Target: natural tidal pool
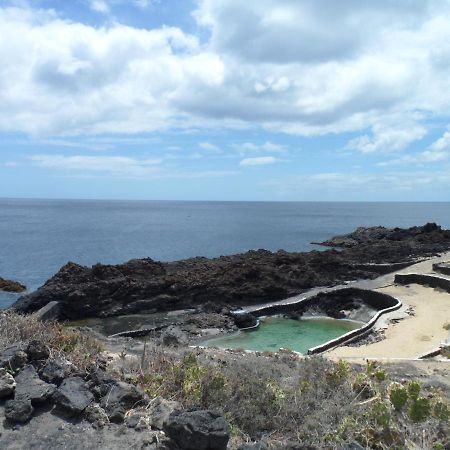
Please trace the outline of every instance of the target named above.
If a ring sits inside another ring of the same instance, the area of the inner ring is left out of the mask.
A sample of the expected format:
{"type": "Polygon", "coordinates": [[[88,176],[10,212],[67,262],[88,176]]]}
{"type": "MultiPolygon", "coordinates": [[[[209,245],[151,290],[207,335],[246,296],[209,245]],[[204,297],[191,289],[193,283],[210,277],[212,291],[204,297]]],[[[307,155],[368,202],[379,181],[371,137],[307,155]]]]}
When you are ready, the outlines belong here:
{"type": "Polygon", "coordinates": [[[325,318],[305,318],[298,320],[288,319],[277,317],[268,317],[262,319],[258,329],[251,331],[240,331],[235,334],[208,340],[202,344],[208,347],[213,347],[233,349],[241,349],[257,351],[277,351],[281,348],[290,349],[304,354],[309,349],[316,346],[338,337],[350,331],[362,327],[362,323],[348,320],[325,318]]]}

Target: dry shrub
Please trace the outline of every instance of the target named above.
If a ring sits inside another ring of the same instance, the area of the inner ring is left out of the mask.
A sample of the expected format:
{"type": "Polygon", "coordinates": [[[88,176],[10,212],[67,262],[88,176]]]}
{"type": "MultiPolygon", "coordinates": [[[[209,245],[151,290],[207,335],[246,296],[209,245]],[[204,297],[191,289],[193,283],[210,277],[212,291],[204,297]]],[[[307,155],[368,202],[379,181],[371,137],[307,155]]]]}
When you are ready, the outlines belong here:
{"type": "Polygon", "coordinates": [[[52,356],[62,356],[74,364],[81,369],[91,364],[103,349],[100,343],[91,337],[82,333],[77,330],[64,327],[62,324],[55,322],[42,322],[34,315],[21,315],[11,311],[4,311],[0,313],[0,351],[13,345],[20,345],[24,347],[32,340],[38,340],[48,347],[52,356]]]}

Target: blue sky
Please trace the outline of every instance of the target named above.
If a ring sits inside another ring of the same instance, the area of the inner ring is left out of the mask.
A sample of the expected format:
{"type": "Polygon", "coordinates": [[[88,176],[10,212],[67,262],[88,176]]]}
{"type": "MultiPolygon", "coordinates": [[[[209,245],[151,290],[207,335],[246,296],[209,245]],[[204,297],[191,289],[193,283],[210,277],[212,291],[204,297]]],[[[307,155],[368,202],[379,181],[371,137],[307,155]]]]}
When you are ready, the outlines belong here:
{"type": "Polygon", "coordinates": [[[450,189],[450,0],[423,0],[362,2],[358,0],[262,0],[250,2],[235,0],[0,0],[0,197],[232,200],[372,200],[448,201],[450,189]]]}

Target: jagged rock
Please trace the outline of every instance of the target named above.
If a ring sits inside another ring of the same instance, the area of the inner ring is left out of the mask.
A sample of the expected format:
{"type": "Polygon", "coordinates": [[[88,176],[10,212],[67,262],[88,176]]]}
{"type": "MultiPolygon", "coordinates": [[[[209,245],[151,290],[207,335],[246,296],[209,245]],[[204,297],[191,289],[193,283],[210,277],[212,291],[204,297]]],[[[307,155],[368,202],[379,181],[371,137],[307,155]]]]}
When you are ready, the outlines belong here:
{"type": "Polygon", "coordinates": [[[41,369],[40,374],[41,378],[47,382],[59,386],[64,379],[68,377],[71,373],[73,369],[72,364],[65,360],[61,359],[51,359],[46,362],[45,366],[41,369]]]}
{"type": "Polygon", "coordinates": [[[188,341],[187,335],[180,328],[176,326],[170,326],[162,333],[161,340],[162,344],[168,346],[175,346],[186,345],[188,341]]]}
{"type": "Polygon", "coordinates": [[[13,376],[6,371],[4,368],[0,369],[0,399],[8,398],[9,397],[14,393],[16,385],[16,383],[13,376]]]}
{"type": "Polygon", "coordinates": [[[84,415],[87,420],[96,428],[101,428],[109,423],[109,419],[105,411],[99,404],[95,403],[91,403],[85,410],[84,415]]]}
{"type": "Polygon", "coordinates": [[[173,441],[183,449],[188,450],[226,450],[230,435],[230,430],[228,424],[220,414],[216,412],[207,410],[185,410],[183,411],[174,411],[169,417],[164,425],[164,431],[173,441]]]}
{"type": "Polygon", "coordinates": [[[115,382],[110,388],[108,393],[101,399],[100,404],[106,411],[111,422],[121,422],[124,420],[125,414],[128,410],[142,405],[147,396],[142,389],[130,384],[123,382],[115,382]]]}
{"type": "Polygon", "coordinates": [[[150,426],[148,414],[146,411],[131,411],[131,413],[126,415],[124,421],[127,426],[136,430],[137,431],[142,431],[149,428],[150,426]]]}
{"type": "Polygon", "coordinates": [[[257,318],[252,314],[244,310],[240,310],[242,311],[236,311],[232,313],[232,315],[235,321],[236,326],[240,328],[248,328],[255,327],[257,324],[257,318]]]}
{"type": "Polygon", "coordinates": [[[16,377],[15,380],[17,384],[15,392],[15,399],[29,399],[33,405],[46,402],[53,394],[55,390],[55,385],[47,383],[39,378],[35,368],[31,365],[26,365],[16,377]]]}
{"type": "Polygon", "coordinates": [[[89,391],[87,386],[83,379],[79,377],[69,377],[63,381],[59,388],[55,391],[54,398],[57,404],[72,413],[77,414],[81,413],[93,402],[94,398],[93,394],[89,391]]]}
{"type": "Polygon", "coordinates": [[[172,412],[180,408],[181,404],[176,401],[172,401],[161,398],[163,397],[158,397],[151,401],[151,402],[147,409],[148,409],[148,414],[150,425],[154,428],[162,430],[164,423],[169,417],[172,412]]]}
{"type": "Polygon", "coordinates": [[[20,293],[26,290],[26,286],[18,282],[10,280],[4,279],[0,277],[0,291],[2,291],[14,293],[20,293]]]}
{"type": "Polygon", "coordinates": [[[113,386],[117,383],[117,379],[113,377],[105,371],[100,369],[96,369],[90,373],[90,380],[88,381],[88,385],[90,390],[95,396],[99,400],[107,395],[111,390],[113,386]]]}
{"type": "Polygon", "coordinates": [[[49,356],[49,351],[47,347],[41,342],[36,340],[31,340],[26,348],[26,352],[28,356],[28,360],[31,361],[35,361],[46,360],[49,356]]]}
{"type": "Polygon", "coordinates": [[[16,345],[8,348],[4,350],[4,351],[0,353],[0,368],[3,368],[15,371],[22,368],[26,364],[27,360],[27,355],[20,346],[16,345]]]}
{"type": "Polygon", "coordinates": [[[420,257],[450,250],[450,231],[442,229],[434,223],[420,227],[387,229],[380,227],[361,229],[350,235],[329,240],[321,244],[332,246],[341,246],[343,250],[314,251],[302,253],[281,251],[273,252],[264,250],[250,251],[246,253],[210,259],[200,257],[167,263],[157,262],[150,259],[134,260],[118,265],[96,265],[91,268],[69,263],[35,292],[21,297],[12,307],[18,311],[28,313],[37,311],[52,301],[60,302],[59,319],[114,316],[137,313],[166,311],[198,307],[214,300],[216,310],[228,307],[276,301],[298,294],[314,286],[327,286],[358,278],[374,278],[378,276],[377,263],[410,262],[420,257]]]}
{"type": "Polygon", "coordinates": [[[32,416],[34,409],[31,403],[30,399],[23,398],[16,399],[10,400],[5,403],[5,417],[9,422],[14,423],[24,423],[28,421],[32,416]]]}

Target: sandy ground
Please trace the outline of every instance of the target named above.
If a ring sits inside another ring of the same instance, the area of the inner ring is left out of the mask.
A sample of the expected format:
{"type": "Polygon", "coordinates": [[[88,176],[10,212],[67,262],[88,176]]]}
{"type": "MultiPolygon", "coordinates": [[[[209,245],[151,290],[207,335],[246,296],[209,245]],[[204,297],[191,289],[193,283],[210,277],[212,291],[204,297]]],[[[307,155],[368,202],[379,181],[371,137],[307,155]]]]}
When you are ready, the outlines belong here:
{"type": "MultiPolygon", "coordinates": [[[[443,327],[450,324],[450,294],[441,290],[415,284],[405,286],[393,284],[394,273],[372,281],[370,288],[393,296],[401,300],[403,304],[403,308],[386,316],[377,326],[385,328],[385,339],[379,342],[358,347],[350,347],[342,346],[325,353],[332,358],[397,358],[414,359],[423,354],[436,348],[447,340],[449,336],[449,331],[443,327]],[[405,313],[408,309],[412,311],[412,316],[405,313]]],[[[442,276],[432,272],[432,264],[439,261],[450,261],[450,252],[439,257],[433,258],[402,270],[396,273],[427,273],[442,276]]]]}

